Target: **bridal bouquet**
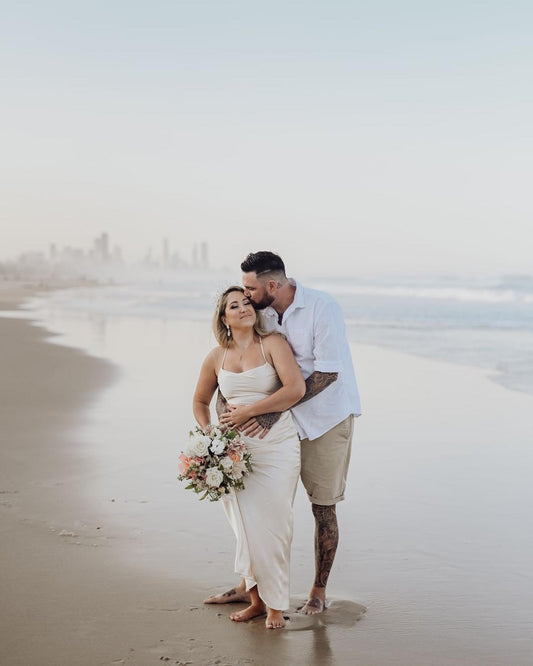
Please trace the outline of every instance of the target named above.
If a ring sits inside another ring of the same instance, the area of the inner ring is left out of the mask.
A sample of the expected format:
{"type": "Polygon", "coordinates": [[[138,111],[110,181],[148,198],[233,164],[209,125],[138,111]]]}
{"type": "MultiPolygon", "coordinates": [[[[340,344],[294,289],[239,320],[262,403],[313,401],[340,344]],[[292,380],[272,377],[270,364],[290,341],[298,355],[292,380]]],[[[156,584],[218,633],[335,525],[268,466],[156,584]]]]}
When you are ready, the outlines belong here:
{"type": "Polygon", "coordinates": [[[197,427],[189,433],[189,442],[186,450],[181,452],[179,459],[179,480],[189,482],[185,489],[190,489],[197,493],[202,493],[201,500],[209,497],[210,501],[216,501],[228,494],[231,488],[238,490],[244,489],[244,477],[252,471],[251,456],[242,440],[238,431],[218,426],[208,426],[205,431],[197,427]]]}

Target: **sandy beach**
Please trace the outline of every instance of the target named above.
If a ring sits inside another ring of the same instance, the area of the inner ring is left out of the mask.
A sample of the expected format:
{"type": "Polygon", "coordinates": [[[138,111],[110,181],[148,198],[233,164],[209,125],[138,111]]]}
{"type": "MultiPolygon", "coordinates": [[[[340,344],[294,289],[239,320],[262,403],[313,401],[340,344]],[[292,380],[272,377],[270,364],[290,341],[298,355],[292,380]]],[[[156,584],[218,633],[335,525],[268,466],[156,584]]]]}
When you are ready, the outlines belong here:
{"type": "MultiPolygon", "coordinates": [[[[193,421],[189,401],[201,360],[212,343],[207,322],[75,317],[57,323],[72,336],[54,337],[31,319],[0,316],[0,422],[1,603],[0,664],[5,665],[71,666],[177,664],[418,666],[530,664],[533,645],[528,621],[533,607],[529,591],[533,539],[527,526],[533,492],[530,485],[532,397],[489,382],[484,371],[361,345],[353,350],[365,414],[358,420],[346,502],[340,505],[341,542],[329,588],[331,605],[323,616],[310,620],[292,615],[288,631],[266,632],[262,618],[244,625],[229,622],[230,606],[203,606],[203,597],[233,584],[233,537],[218,505],[200,502],[176,481],[176,454],[193,421]],[[86,351],[75,347],[76,339],[87,340],[86,351]]],[[[312,517],[301,487],[296,498],[292,572],[292,611],[303,598],[312,579],[312,517]]],[[[13,311],[31,291],[20,285],[2,286],[0,308],[13,311]]]]}

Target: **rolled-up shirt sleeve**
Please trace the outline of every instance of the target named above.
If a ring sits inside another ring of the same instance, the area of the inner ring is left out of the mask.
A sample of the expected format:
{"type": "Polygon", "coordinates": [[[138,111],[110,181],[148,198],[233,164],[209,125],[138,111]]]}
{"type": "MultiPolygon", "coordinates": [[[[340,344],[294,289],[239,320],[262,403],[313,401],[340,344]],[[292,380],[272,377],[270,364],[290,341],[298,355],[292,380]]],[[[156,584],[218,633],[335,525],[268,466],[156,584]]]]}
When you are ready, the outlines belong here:
{"type": "Polygon", "coordinates": [[[316,308],[314,320],[313,341],[314,371],[324,373],[341,372],[342,368],[341,350],[339,342],[344,334],[345,326],[343,313],[339,305],[333,301],[325,303],[318,303],[316,308]]]}

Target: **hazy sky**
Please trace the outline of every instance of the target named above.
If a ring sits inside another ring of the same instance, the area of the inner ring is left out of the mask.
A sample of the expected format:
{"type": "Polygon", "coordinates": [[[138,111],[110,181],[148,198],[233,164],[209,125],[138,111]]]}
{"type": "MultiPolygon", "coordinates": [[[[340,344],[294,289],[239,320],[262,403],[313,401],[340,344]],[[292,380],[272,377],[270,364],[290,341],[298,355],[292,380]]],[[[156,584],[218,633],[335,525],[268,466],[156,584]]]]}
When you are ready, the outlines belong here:
{"type": "Polygon", "coordinates": [[[94,236],[105,229],[131,260],[139,259],[150,245],[157,254],[163,236],[188,259],[194,241],[208,240],[214,264],[237,265],[249,250],[276,249],[284,256],[291,272],[376,273],[387,271],[531,272],[533,239],[532,160],[533,3],[528,1],[410,0],[238,1],[216,0],[88,1],[1,0],[0,56],[2,60],[0,242],[0,260],[30,249],[47,249],[49,242],[87,247],[94,236]]]}

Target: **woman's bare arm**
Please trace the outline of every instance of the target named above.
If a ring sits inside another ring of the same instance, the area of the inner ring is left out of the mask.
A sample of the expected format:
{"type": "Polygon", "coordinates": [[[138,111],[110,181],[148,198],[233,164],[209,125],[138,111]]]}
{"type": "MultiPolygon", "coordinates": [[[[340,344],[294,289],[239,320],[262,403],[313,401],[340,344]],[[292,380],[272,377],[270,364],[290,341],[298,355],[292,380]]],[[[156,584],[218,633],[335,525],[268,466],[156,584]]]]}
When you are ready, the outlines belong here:
{"type": "Polygon", "coordinates": [[[197,384],[193,398],[193,414],[200,427],[204,429],[211,421],[209,406],[214,393],[217,387],[218,383],[216,372],[216,361],[218,357],[218,350],[216,347],[208,354],[203,363],[200,372],[197,384]]]}

